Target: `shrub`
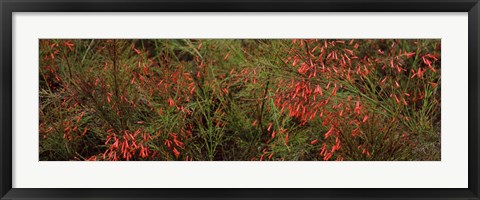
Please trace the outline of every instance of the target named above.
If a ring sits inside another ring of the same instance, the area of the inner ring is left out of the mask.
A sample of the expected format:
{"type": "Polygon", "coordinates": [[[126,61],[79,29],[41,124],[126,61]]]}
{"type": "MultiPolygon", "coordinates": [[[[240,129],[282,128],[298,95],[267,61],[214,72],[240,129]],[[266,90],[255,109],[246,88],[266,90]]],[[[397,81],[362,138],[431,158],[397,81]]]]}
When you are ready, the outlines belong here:
{"type": "Polygon", "coordinates": [[[136,40],[120,39],[98,40],[88,39],[40,39],[40,160],[298,160],[440,160],[440,40],[426,39],[346,39],[342,40],[320,39],[267,40],[187,39],[178,40],[162,39],[136,40]]]}

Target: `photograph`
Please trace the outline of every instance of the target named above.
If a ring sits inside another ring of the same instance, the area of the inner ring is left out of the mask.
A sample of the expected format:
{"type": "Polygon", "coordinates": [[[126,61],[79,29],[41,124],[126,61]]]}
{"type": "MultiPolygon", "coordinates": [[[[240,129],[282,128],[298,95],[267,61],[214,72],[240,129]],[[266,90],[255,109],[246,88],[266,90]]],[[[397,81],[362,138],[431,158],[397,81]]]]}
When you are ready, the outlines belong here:
{"type": "Polygon", "coordinates": [[[283,39],[251,38],[240,39],[190,38],[169,39],[161,38],[100,38],[38,38],[39,50],[38,76],[39,110],[38,134],[39,161],[441,161],[441,38],[414,39],[398,38],[287,38],[283,39]]]}

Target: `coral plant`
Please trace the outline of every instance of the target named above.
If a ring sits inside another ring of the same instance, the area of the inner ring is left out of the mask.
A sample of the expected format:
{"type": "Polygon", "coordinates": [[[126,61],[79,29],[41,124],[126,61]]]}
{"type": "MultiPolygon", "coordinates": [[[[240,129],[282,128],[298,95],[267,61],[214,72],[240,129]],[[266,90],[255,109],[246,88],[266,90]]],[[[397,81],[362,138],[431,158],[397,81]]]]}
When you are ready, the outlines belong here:
{"type": "Polygon", "coordinates": [[[39,135],[40,160],[175,160],[190,161],[201,160],[249,161],[260,160],[293,161],[316,160],[320,161],[417,160],[440,160],[440,127],[441,51],[440,40],[431,39],[189,39],[43,39],[39,41],[40,116],[39,135]]]}

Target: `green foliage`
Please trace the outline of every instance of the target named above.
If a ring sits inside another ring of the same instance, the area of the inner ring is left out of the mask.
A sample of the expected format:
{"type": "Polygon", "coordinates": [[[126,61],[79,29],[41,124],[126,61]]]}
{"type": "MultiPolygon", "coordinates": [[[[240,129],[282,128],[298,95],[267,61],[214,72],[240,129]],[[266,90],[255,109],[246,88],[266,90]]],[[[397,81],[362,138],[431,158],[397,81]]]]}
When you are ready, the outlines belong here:
{"type": "Polygon", "coordinates": [[[104,40],[84,39],[68,40],[40,39],[40,125],[39,130],[40,160],[197,160],[202,161],[219,160],[238,161],[263,160],[440,160],[440,50],[440,40],[393,40],[363,40],[211,39],[140,39],[104,40]]]}

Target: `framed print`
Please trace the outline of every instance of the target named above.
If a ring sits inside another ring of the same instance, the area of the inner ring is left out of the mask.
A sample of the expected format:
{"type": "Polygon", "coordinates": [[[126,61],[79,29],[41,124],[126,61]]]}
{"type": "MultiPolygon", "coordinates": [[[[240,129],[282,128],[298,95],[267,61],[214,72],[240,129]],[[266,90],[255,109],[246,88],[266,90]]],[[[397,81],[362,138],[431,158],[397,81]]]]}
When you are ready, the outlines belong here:
{"type": "Polygon", "coordinates": [[[1,37],[1,157],[1,199],[101,199],[105,198],[192,199],[228,198],[245,199],[348,199],[363,198],[420,199],[425,198],[479,199],[478,149],[478,1],[345,1],[229,1],[119,1],[1,1],[2,26],[1,37]]]}

